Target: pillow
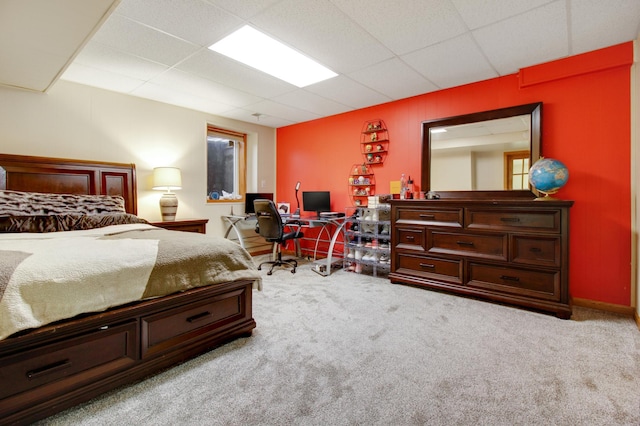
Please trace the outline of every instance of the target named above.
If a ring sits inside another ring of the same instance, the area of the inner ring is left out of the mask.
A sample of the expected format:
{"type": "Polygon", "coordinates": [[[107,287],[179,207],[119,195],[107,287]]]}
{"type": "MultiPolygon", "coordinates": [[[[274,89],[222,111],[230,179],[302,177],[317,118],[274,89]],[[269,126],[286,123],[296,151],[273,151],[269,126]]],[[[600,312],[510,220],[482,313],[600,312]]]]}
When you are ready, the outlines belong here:
{"type": "Polygon", "coordinates": [[[116,214],[84,215],[48,215],[26,216],[0,216],[0,233],[37,233],[80,230],[99,228],[114,225],[138,223],[148,223],[147,221],[134,215],[125,213],[118,213],[116,214]]]}
{"type": "Polygon", "coordinates": [[[124,197],[119,196],[75,194],[58,194],[26,192],[3,190],[0,193],[0,216],[35,216],[69,214],[95,214],[126,213],[124,197]]]}

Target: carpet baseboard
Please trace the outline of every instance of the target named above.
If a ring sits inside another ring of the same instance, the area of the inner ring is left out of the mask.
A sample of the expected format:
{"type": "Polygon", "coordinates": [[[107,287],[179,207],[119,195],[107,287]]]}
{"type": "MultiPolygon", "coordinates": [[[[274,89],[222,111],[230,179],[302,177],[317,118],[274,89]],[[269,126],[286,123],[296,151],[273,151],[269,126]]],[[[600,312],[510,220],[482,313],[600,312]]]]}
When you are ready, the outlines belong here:
{"type": "MultiPolygon", "coordinates": [[[[590,300],[588,299],[576,298],[572,298],[572,305],[588,308],[619,314],[631,317],[634,317],[635,310],[633,307],[590,300]]],[[[636,322],[638,322],[637,317],[636,318],[636,322]]]]}

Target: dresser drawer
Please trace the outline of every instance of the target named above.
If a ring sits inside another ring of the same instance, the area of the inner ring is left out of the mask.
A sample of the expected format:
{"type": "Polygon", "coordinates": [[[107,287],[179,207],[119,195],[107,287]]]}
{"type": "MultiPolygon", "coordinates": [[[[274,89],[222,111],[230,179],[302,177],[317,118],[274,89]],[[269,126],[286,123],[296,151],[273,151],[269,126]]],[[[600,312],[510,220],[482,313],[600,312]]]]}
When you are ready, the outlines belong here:
{"type": "Polygon", "coordinates": [[[539,231],[560,233],[561,214],[560,210],[533,210],[527,211],[503,209],[499,210],[488,210],[468,208],[466,211],[466,220],[467,228],[472,229],[483,229],[513,231],[539,231]]]}
{"type": "Polygon", "coordinates": [[[230,323],[244,316],[246,308],[242,302],[242,294],[247,288],[205,299],[200,304],[184,306],[142,318],[142,358],[151,356],[206,333],[213,331],[219,332],[225,322],[230,323]]]}
{"type": "Polygon", "coordinates": [[[472,263],[468,265],[469,271],[469,279],[467,283],[468,286],[518,295],[556,301],[560,301],[560,273],[552,271],[549,272],[510,268],[491,265],[487,265],[472,263]]]}
{"type": "Polygon", "coordinates": [[[424,228],[397,226],[394,229],[395,235],[393,239],[395,242],[395,247],[404,249],[424,251],[426,246],[426,233],[424,228]]]}
{"type": "Polygon", "coordinates": [[[28,351],[5,357],[0,359],[0,394],[1,404],[11,404],[11,400],[3,400],[12,395],[16,395],[28,390],[40,387],[37,393],[45,397],[52,392],[58,393],[68,391],[87,381],[125,368],[136,361],[137,321],[132,321],[125,324],[111,327],[28,351]]]}
{"type": "Polygon", "coordinates": [[[397,212],[396,222],[417,223],[441,226],[462,227],[463,223],[463,208],[435,208],[421,209],[399,208],[397,212]]]}
{"type": "Polygon", "coordinates": [[[512,235],[512,262],[516,263],[543,266],[560,267],[561,263],[561,241],[560,237],[546,237],[528,236],[512,235]]]}
{"type": "Polygon", "coordinates": [[[427,251],[431,253],[448,254],[498,260],[507,260],[508,244],[508,239],[506,234],[494,234],[488,235],[455,233],[436,230],[428,230],[427,251]]]}
{"type": "Polygon", "coordinates": [[[462,277],[463,265],[462,260],[450,260],[404,253],[399,253],[397,259],[395,266],[395,271],[409,275],[446,281],[462,284],[462,277]]]}

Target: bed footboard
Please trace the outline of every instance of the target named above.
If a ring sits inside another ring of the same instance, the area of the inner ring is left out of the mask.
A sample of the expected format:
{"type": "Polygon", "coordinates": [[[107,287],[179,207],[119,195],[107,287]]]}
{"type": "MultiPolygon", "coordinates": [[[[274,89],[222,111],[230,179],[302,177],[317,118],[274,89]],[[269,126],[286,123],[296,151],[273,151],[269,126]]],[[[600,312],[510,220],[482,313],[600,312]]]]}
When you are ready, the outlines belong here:
{"type": "Polygon", "coordinates": [[[236,338],[250,335],[256,325],[252,315],[252,281],[236,281],[197,289],[77,318],[45,327],[0,341],[0,420],[0,424],[25,424],[44,418],[97,396],[107,391],[148,376],[189,359],[236,338]]]}

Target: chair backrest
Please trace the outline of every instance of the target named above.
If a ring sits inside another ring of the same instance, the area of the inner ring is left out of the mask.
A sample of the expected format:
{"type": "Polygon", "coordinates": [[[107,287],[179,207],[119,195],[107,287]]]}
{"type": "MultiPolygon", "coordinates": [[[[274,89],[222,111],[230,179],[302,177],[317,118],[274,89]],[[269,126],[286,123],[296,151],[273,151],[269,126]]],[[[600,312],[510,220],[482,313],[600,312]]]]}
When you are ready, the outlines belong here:
{"type": "Polygon", "coordinates": [[[256,199],[254,202],[254,207],[256,218],[257,218],[259,235],[268,240],[278,240],[282,239],[284,232],[284,226],[280,215],[273,200],[263,199],[256,199]]]}

